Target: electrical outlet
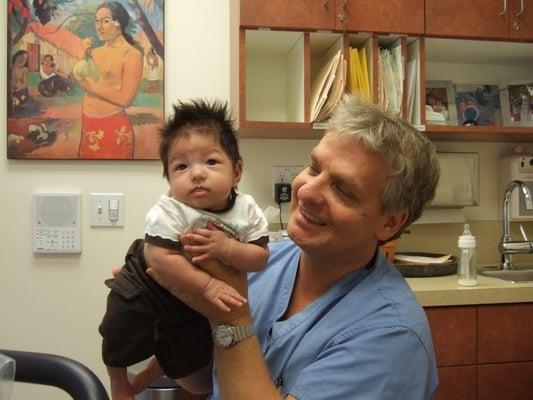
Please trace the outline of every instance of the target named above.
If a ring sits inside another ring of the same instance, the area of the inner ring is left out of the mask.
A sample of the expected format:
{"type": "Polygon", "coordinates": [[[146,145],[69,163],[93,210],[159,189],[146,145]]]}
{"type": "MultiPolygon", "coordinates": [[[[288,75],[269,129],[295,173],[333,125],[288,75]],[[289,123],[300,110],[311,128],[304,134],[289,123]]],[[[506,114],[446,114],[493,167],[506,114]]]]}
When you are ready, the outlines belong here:
{"type": "Polygon", "coordinates": [[[273,166],[272,169],[273,180],[273,184],[280,183],[285,183],[292,184],[293,179],[305,168],[301,165],[294,165],[292,166],[273,166]]]}
{"type": "Polygon", "coordinates": [[[272,166],[273,184],[273,197],[276,203],[286,202],[290,202],[290,193],[292,182],[297,175],[305,168],[301,165],[295,165],[291,166],[272,166]],[[288,197],[285,195],[288,191],[288,197]],[[280,190],[283,186],[283,191],[280,190]]]}

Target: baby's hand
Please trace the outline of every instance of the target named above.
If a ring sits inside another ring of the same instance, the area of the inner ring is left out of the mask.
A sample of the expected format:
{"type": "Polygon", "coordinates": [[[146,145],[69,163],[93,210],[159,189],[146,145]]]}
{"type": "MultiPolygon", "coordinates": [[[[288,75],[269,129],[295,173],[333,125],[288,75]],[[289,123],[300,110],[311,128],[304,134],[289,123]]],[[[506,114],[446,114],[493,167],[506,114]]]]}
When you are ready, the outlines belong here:
{"type": "Polygon", "coordinates": [[[191,255],[193,263],[197,263],[210,258],[217,258],[224,261],[228,254],[229,254],[232,241],[224,232],[218,229],[211,223],[210,223],[207,228],[197,229],[191,232],[180,236],[180,241],[184,246],[184,250],[191,255]]]}
{"type": "Polygon", "coordinates": [[[220,280],[215,278],[211,278],[202,294],[207,300],[221,310],[225,312],[231,311],[230,306],[239,307],[248,301],[236,289],[220,280]]]}

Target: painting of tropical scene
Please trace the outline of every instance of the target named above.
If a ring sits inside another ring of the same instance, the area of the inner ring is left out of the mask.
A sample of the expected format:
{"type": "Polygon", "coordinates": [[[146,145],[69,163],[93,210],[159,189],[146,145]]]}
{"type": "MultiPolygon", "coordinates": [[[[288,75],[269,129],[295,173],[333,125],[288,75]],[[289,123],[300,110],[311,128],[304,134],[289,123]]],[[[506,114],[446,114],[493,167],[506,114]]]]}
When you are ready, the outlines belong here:
{"type": "Polygon", "coordinates": [[[86,159],[101,160],[158,159],[159,133],[164,111],[164,0],[8,0],[8,46],[7,157],[11,159],[86,159]]]}

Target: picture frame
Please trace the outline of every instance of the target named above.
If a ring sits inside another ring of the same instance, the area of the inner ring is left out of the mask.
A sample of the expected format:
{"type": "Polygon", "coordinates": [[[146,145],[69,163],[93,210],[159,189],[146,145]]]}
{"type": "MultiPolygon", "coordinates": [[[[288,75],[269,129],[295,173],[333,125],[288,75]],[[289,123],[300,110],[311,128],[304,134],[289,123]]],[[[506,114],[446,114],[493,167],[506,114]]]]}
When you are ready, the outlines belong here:
{"type": "Polygon", "coordinates": [[[499,89],[498,85],[484,84],[455,84],[455,100],[457,111],[458,123],[461,125],[498,126],[502,126],[502,117],[500,101],[499,89]]]}
{"type": "Polygon", "coordinates": [[[455,99],[454,86],[452,81],[444,80],[431,80],[426,82],[425,96],[426,118],[426,122],[430,124],[453,125],[457,125],[457,114],[455,104],[455,99]]]}
{"type": "Polygon", "coordinates": [[[138,0],[118,0],[110,2],[99,0],[40,1],[20,0],[7,0],[7,127],[7,159],[130,160],[154,160],[159,158],[159,129],[164,119],[164,1],[153,2],[153,8],[138,0]],[[111,41],[115,44],[113,49],[105,44],[111,41]]]}
{"type": "Polygon", "coordinates": [[[533,77],[529,79],[499,79],[498,82],[500,96],[500,100],[502,108],[502,118],[504,126],[533,126],[533,77]]]}

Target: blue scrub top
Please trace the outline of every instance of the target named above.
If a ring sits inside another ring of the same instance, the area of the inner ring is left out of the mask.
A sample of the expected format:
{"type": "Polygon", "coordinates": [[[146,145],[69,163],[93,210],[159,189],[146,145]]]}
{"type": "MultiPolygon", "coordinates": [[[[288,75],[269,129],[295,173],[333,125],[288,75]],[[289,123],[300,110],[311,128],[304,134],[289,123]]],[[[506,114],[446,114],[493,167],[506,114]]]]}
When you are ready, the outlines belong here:
{"type": "MultiPolygon", "coordinates": [[[[298,399],[402,400],[431,399],[438,385],[436,363],[430,331],[425,314],[405,280],[379,251],[376,255],[374,264],[347,275],[320,297],[287,320],[280,321],[288,306],[297,271],[301,250],[291,241],[271,243],[268,268],[249,275],[249,300],[259,341],[269,369],[283,396],[289,394],[298,399]]],[[[213,399],[219,399],[215,372],[213,399]]]]}

